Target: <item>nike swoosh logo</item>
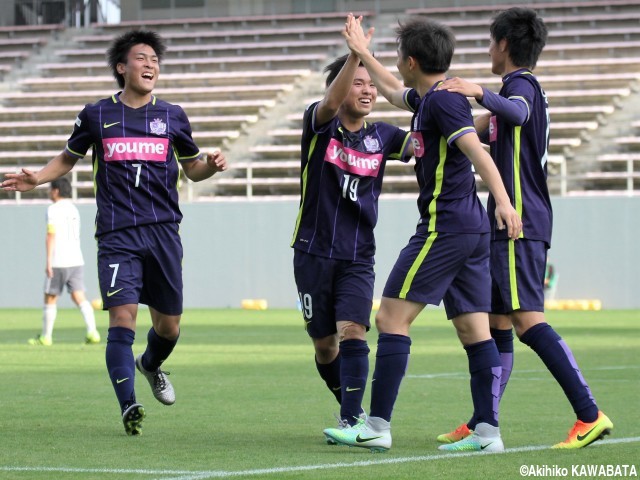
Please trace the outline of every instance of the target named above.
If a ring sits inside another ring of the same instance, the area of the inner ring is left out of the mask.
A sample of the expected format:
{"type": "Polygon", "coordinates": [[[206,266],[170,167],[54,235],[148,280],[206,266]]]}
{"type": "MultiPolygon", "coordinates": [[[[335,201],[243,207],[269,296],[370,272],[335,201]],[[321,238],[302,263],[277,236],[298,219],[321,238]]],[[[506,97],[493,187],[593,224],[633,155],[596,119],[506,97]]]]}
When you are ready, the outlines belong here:
{"type": "Polygon", "coordinates": [[[110,297],[116,294],[122,290],[124,289],[122,288],[119,289],[112,292],[107,291],[107,297],[110,297]]]}
{"type": "Polygon", "coordinates": [[[586,439],[586,437],[597,427],[593,427],[592,429],[588,431],[585,435],[582,436],[578,434],[576,438],[577,438],[578,441],[582,441],[586,439]]]}
{"type": "Polygon", "coordinates": [[[332,387],[332,391],[337,391],[341,390],[341,387],[332,387]]]}
{"type": "Polygon", "coordinates": [[[125,377],[127,378],[120,379],[116,379],[116,384],[119,384],[129,379],[129,377],[125,377]]]}
{"type": "Polygon", "coordinates": [[[361,390],[361,388],[355,388],[347,387],[346,390],[346,392],[350,392],[357,391],[361,390]]]}
{"type": "Polygon", "coordinates": [[[492,445],[493,442],[491,442],[485,445],[481,445],[481,450],[483,450],[491,445],[492,445]]]}
{"type": "Polygon", "coordinates": [[[106,129],[112,127],[112,126],[120,124],[122,122],[118,122],[110,123],[109,124],[105,122],[103,125],[103,128],[106,129]]]}
{"type": "Polygon", "coordinates": [[[358,433],[358,435],[356,438],[356,442],[359,443],[363,443],[381,438],[383,436],[379,436],[366,438],[361,437],[358,433]]]}

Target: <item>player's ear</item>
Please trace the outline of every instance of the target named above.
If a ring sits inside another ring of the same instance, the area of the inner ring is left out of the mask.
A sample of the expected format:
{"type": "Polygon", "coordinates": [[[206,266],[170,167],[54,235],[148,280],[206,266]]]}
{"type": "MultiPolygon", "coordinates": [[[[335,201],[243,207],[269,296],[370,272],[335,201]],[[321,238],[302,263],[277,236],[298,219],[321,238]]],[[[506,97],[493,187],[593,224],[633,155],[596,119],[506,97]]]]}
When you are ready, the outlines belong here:
{"type": "Polygon", "coordinates": [[[118,63],[116,66],[116,71],[121,75],[125,73],[126,64],[122,63],[118,63]]]}

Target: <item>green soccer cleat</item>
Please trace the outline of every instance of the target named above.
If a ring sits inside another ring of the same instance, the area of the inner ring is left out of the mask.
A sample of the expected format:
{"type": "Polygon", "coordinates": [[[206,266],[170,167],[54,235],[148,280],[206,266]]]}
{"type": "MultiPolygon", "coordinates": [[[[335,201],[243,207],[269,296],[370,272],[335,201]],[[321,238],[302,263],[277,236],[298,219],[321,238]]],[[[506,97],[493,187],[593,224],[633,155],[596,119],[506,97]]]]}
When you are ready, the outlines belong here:
{"type": "Polygon", "coordinates": [[[145,412],[144,408],[141,404],[135,403],[125,409],[122,415],[123,422],[126,433],[130,436],[142,435],[142,422],[145,416],[145,412]]]}
{"type": "Polygon", "coordinates": [[[136,366],[142,375],[146,378],[150,385],[154,396],[157,400],[166,405],[171,405],[175,403],[175,393],[172,385],[168,378],[169,372],[164,372],[159,368],[154,372],[150,372],[144,369],[142,365],[142,354],[139,354],[135,360],[136,366]]]}
{"type": "Polygon", "coordinates": [[[332,439],[336,444],[369,449],[372,452],[386,452],[391,448],[392,440],[390,430],[380,431],[375,430],[370,426],[369,419],[360,418],[356,425],[345,428],[329,428],[322,431],[328,439],[332,439]]]}
{"type": "Polygon", "coordinates": [[[30,345],[37,346],[51,346],[52,344],[52,338],[50,337],[45,336],[41,335],[38,335],[34,338],[32,338],[28,340],[28,344],[30,345]]]}
{"type": "Polygon", "coordinates": [[[461,440],[471,435],[474,431],[469,429],[465,422],[453,431],[448,433],[442,434],[437,436],[437,441],[440,443],[453,443],[461,440]]]}
{"type": "MultiPolygon", "coordinates": [[[[345,419],[343,419],[339,416],[335,414],[338,424],[336,428],[341,430],[350,427],[349,422],[345,419]]],[[[337,442],[331,437],[325,435],[325,440],[328,445],[337,445],[337,442]]],[[[366,421],[367,415],[363,408],[362,411],[358,417],[353,417],[357,420],[358,418],[366,421]]]]}
{"type": "Polygon", "coordinates": [[[497,453],[504,452],[504,445],[499,432],[499,428],[490,425],[486,423],[479,423],[476,427],[472,434],[456,442],[439,446],[439,450],[454,452],[467,452],[474,451],[490,453],[497,453]]]}
{"type": "Polygon", "coordinates": [[[101,340],[100,334],[96,331],[88,333],[87,333],[85,337],[85,344],[99,344],[101,340]]]}
{"type": "Polygon", "coordinates": [[[558,449],[576,449],[585,447],[595,441],[603,438],[610,433],[613,428],[613,422],[600,410],[597,419],[591,423],[585,423],[579,420],[575,423],[566,440],[555,445],[551,448],[558,449]]]}

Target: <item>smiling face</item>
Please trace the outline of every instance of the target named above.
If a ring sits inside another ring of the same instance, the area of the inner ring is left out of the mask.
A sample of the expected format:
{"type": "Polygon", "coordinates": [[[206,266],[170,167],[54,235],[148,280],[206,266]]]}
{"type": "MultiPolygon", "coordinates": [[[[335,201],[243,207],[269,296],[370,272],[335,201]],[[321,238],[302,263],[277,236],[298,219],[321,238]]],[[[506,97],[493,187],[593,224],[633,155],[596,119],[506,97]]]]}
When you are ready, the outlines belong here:
{"type": "Polygon", "coordinates": [[[377,89],[365,67],[358,67],[349,93],[343,103],[341,108],[350,116],[357,117],[363,117],[369,114],[372,110],[377,98],[377,89]]]}
{"type": "Polygon", "coordinates": [[[125,90],[130,93],[142,96],[150,95],[157,81],[160,70],[158,57],[155,51],[150,46],[143,44],[134,45],[129,51],[126,63],[118,63],[117,70],[124,77],[125,85],[125,90]]]}

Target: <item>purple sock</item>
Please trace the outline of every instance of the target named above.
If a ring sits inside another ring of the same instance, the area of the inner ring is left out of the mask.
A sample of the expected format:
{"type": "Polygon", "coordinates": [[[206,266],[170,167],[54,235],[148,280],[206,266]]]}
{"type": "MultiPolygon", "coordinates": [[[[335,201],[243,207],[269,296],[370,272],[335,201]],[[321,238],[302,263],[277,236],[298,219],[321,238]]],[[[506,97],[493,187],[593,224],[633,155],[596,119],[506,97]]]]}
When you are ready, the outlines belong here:
{"type": "Polygon", "coordinates": [[[499,398],[501,399],[510,377],[514,362],[514,353],[513,334],[512,329],[504,330],[491,328],[490,330],[492,338],[495,340],[496,346],[500,357],[502,370],[499,398]]]}
{"type": "Polygon", "coordinates": [[[474,428],[479,423],[486,423],[498,427],[499,398],[501,370],[500,359],[494,340],[491,339],[473,344],[464,346],[467,353],[470,373],[471,377],[470,382],[476,425],[470,426],[474,428]]]}
{"type": "MultiPolygon", "coordinates": [[[[499,355],[502,369],[499,396],[499,401],[500,401],[504,392],[512,371],[514,361],[513,350],[513,334],[512,329],[504,330],[491,328],[490,330],[492,338],[494,339],[499,355]]],[[[478,422],[475,413],[467,423],[468,428],[472,430],[474,429],[478,422]]]]}
{"type": "Polygon", "coordinates": [[[135,332],[129,329],[121,327],[113,327],[108,329],[107,343],[106,348],[106,366],[122,411],[136,401],[134,386],[135,370],[135,362],[132,349],[135,336],[135,332]]]}
{"type": "Polygon", "coordinates": [[[365,340],[354,340],[340,341],[340,354],[342,358],[340,375],[341,379],[341,390],[342,399],[340,413],[342,419],[347,421],[350,425],[355,425],[359,416],[362,412],[362,400],[364,395],[369,369],[369,364],[368,355],[370,350],[365,340]]]}
{"type": "Polygon", "coordinates": [[[340,374],[341,364],[341,356],[339,353],[336,358],[330,364],[319,364],[315,358],[316,367],[321,377],[325,382],[328,388],[335,397],[340,405],[342,399],[341,392],[340,374]]]}
{"type": "Polygon", "coordinates": [[[586,423],[590,423],[596,420],[598,415],[598,408],[589,388],[579,369],[571,350],[551,326],[546,323],[539,323],[530,328],[519,339],[535,351],[562,388],[567,398],[571,404],[578,419],[586,423]]]}
{"type": "Polygon", "coordinates": [[[178,338],[171,340],[161,337],[155,332],[154,328],[151,328],[148,333],[147,338],[147,347],[142,357],[142,365],[146,371],[155,372],[169,356],[177,343],[178,338]]]}
{"type": "Polygon", "coordinates": [[[408,336],[392,334],[379,334],[375,367],[372,384],[370,416],[380,417],[390,422],[392,413],[402,380],[406,372],[409,359],[411,340],[408,336]]]}

